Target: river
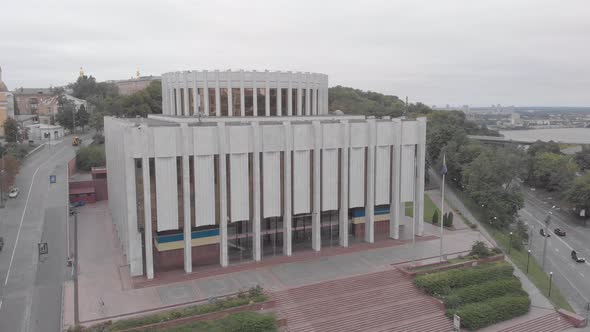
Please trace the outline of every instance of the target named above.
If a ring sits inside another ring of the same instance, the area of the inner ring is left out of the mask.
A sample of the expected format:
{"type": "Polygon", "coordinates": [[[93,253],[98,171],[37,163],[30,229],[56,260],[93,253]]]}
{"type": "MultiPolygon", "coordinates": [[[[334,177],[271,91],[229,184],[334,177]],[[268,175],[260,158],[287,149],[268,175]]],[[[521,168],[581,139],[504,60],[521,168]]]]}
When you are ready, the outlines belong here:
{"type": "Polygon", "coordinates": [[[528,141],[533,142],[537,140],[546,141],[552,140],[558,142],[567,143],[590,144],[590,128],[554,128],[552,129],[542,129],[520,130],[506,130],[500,131],[500,134],[509,139],[523,141],[528,141]]]}

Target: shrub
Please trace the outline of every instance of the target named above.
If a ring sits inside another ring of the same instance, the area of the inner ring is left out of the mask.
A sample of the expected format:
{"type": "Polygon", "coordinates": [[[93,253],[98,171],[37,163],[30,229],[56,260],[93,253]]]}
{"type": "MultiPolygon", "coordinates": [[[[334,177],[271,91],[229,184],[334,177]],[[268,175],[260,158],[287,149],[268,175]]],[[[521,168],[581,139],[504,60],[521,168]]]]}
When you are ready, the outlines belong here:
{"type": "Polygon", "coordinates": [[[526,293],[522,290],[520,281],[515,276],[510,278],[494,280],[469,286],[455,290],[443,298],[443,301],[448,309],[453,309],[468,303],[483,301],[491,298],[510,294],[513,295],[526,295],[526,293]]]}
{"type": "Polygon", "coordinates": [[[488,281],[510,277],[513,275],[513,267],[506,263],[492,263],[469,269],[459,269],[433,273],[416,277],[414,280],[415,285],[431,295],[440,296],[448,294],[451,290],[488,281]]]}
{"type": "Polygon", "coordinates": [[[447,315],[452,316],[454,313],[461,317],[461,326],[470,330],[475,330],[503,321],[522,315],[528,312],[530,307],[530,300],[528,295],[514,296],[507,295],[493,298],[486,301],[467,304],[456,309],[448,310],[447,315]]]}
{"type": "Polygon", "coordinates": [[[450,212],[444,215],[446,216],[443,219],[443,226],[447,227],[451,227],[453,224],[453,214],[454,213],[450,212]]]}
{"type": "Polygon", "coordinates": [[[474,256],[481,258],[483,258],[491,256],[491,253],[486,245],[483,241],[475,241],[472,246],[472,248],[469,255],[474,256]]]}
{"type": "Polygon", "coordinates": [[[502,250],[500,248],[496,247],[495,247],[491,249],[491,253],[494,255],[501,254],[502,252],[502,250]]]}
{"type": "Polygon", "coordinates": [[[85,147],[79,148],[76,153],[76,162],[78,169],[86,171],[90,171],[91,167],[97,167],[106,165],[105,149],[104,145],[93,145],[85,147]]]}
{"type": "Polygon", "coordinates": [[[437,224],[439,220],[440,217],[439,216],[438,210],[435,209],[435,210],[432,216],[432,224],[437,224]]]}
{"type": "Polygon", "coordinates": [[[232,332],[252,332],[275,331],[275,320],[274,316],[261,314],[253,312],[239,312],[231,315],[219,321],[223,331],[232,332]]]}

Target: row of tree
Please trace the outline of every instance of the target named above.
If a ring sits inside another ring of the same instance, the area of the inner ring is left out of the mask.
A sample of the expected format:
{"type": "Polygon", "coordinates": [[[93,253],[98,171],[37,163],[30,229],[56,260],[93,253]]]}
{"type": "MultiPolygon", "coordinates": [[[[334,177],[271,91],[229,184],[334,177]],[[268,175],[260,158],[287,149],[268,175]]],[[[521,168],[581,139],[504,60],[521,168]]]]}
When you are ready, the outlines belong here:
{"type": "Polygon", "coordinates": [[[558,197],[566,200],[573,205],[576,211],[586,210],[586,212],[590,211],[590,147],[584,146],[581,151],[572,156],[565,155],[560,152],[559,144],[554,142],[544,142],[538,141],[531,145],[527,152],[528,162],[528,176],[526,179],[527,183],[534,187],[543,188],[550,192],[554,192],[558,197]]]}
{"type": "Polygon", "coordinates": [[[161,85],[160,81],[154,81],[145,89],[130,95],[120,95],[117,87],[114,83],[102,82],[97,82],[93,76],[80,76],[77,81],[67,86],[71,90],[74,97],[86,100],[92,108],[91,112],[82,107],[76,109],[75,104],[70,100],[61,95],[58,100],[58,112],[56,119],[65,129],[72,129],[74,126],[81,127],[89,126],[100,132],[104,129],[104,116],[129,117],[145,117],[149,114],[158,114],[162,113],[162,98],[161,85]]]}

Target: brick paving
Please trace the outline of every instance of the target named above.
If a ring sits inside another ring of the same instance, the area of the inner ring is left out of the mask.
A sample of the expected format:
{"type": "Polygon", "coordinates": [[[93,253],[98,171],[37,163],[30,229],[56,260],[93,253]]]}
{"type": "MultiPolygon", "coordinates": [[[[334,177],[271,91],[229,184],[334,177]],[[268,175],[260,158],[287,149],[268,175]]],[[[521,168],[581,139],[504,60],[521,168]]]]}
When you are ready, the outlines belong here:
{"type": "Polygon", "coordinates": [[[452,321],[445,316],[444,306],[438,301],[431,297],[425,295],[413,285],[411,279],[403,275],[395,269],[380,272],[304,286],[274,293],[272,297],[277,301],[277,307],[279,318],[286,319],[288,331],[298,332],[363,331],[452,331],[452,321]]]}

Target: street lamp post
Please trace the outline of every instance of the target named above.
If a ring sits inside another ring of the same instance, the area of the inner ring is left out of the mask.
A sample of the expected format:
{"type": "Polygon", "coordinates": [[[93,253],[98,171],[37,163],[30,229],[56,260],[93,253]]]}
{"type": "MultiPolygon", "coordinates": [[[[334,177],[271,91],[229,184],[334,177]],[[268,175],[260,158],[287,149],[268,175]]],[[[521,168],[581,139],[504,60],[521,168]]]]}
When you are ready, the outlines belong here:
{"type": "Polygon", "coordinates": [[[549,211],[545,219],[544,238],[544,244],[542,258],[542,266],[543,270],[545,269],[546,253],[548,233],[548,227],[551,221],[551,215],[552,215],[551,211],[549,211]]]}
{"type": "Polygon", "coordinates": [[[510,235],[509,238],[509,247],[508,254],[510,254],[511,253],[512,239],[513,232],[510,232],[509,235],[510,235]]]}
{"type": "Polygon", "coordinates": [[[548,295],[549,299],[551,297],[552,281],[553,272],[550,272],[549,285],[549,290],[548,295]]]}
{"type": "Polygon", "coordinates": [[[529,270],[529,266],[530,258],[531,251],[530,248],[527,252],[527,263],[526,272],[528,275],[529,270]]]}

